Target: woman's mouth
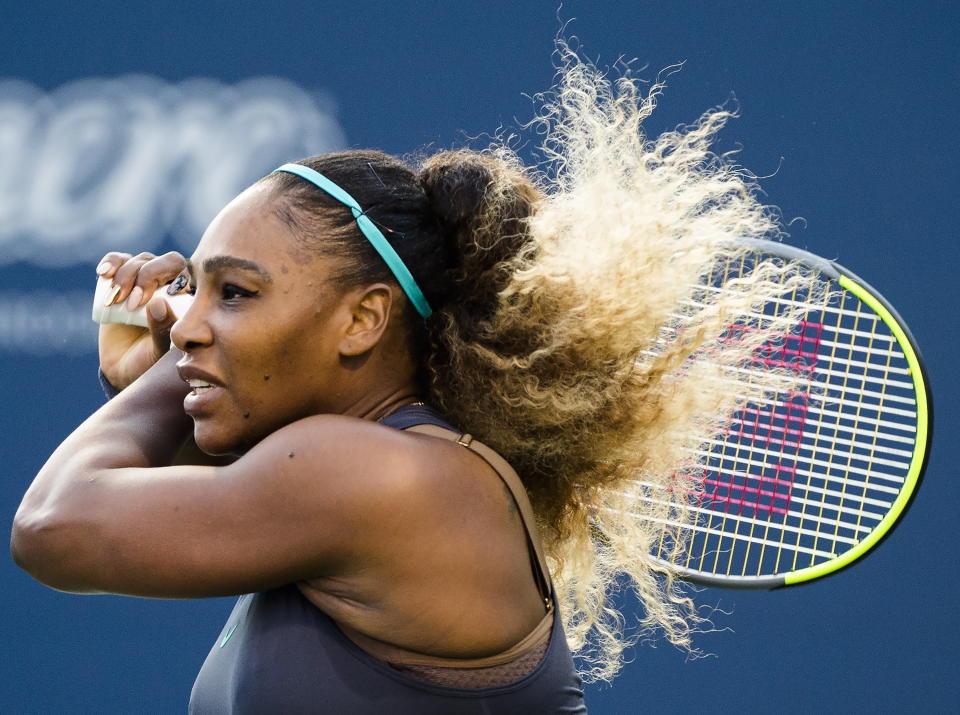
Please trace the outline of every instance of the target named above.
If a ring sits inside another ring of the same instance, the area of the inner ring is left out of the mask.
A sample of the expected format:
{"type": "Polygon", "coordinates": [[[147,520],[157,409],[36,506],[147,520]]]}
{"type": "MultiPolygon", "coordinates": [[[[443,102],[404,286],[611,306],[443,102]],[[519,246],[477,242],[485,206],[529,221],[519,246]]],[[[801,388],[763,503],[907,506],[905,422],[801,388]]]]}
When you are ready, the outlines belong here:
{"type": "Polygon", "coordinates": [[[216,400],[225,392],[224,387],[218,383],[217,377],[198,368],[189,361],[181,361],[177,366],[180,377],[190,386],[191,390],[186,396],[183,403],[185,412],[194,417],[201,415],[216,400]]]}
{"type": "Polygon", "coordinates": [[[189,379],[187,381],[191,388],[191,390],[184,399],[184,411],[192,416],[196,416],[201,413],[214,401],[223,393],[223,387],[198,379],[189,379]]]}

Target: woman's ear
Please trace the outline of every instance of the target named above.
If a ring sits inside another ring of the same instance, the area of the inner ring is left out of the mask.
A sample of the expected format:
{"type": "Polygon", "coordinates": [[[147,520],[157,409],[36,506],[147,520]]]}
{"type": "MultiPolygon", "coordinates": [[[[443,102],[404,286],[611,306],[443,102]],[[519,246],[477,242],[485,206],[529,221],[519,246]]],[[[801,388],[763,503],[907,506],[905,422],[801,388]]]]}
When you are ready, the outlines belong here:
{"type": "Polygon", "coordinates": [[[389,322],[392,305],[392,292],[389,286],[379,282],[350,291],[344,296],[349,302],[351,320],[343,334],[339,346],[339,351],[342,356],[358,356],[372,349],[380,340],[389,322]]]}

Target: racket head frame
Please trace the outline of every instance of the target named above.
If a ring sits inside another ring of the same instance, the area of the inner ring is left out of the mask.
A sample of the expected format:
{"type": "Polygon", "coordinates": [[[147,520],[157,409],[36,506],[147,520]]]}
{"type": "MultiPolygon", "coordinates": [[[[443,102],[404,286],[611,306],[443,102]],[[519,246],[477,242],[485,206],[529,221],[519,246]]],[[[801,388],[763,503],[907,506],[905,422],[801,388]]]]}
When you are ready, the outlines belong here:
{"type": "Polygon", "coordinates": [[[802,249],[772,241],[753,240],[749,243],[758,253],[804,263],[838,284],[871,308],[886,325],[896,340],[909,366],[917,401],[917,437],[905,480],[893,504],[878,524],[861,540],[848,550],[830,560],[796,570],[772,575],[718,575],[671,564],[671,568],[681,578],[700,585],[732,589],[767,590],[803,584],[836,574],[860,561],[888,537],[899,524],[912,504],[928,463],[933,434],[933,401],[929,374],[914,336],[898,312],[881,293],[854,273],[836,262],[825,259],[802,249]]]}

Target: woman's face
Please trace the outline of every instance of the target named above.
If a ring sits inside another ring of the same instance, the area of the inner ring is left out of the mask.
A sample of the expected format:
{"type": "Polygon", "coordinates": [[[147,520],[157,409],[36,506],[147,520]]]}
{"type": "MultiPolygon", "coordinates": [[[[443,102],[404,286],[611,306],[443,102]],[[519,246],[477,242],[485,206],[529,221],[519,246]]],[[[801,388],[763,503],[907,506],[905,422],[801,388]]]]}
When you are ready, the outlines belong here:
{"type": "Polygon", "coordinates": [[[171,330],[174,344],[186,354],[180,363],[181,376],[195,386],[184,402],[185,411],[193,417],[198,447],[211,454],[242,452],[278,428],[312,414],[335,411],[338,400],[339,340],[351,317],[341,292],[328,282],[337,261],[309,253],[273,211],[271,192],[261,184],[245,191],[224,208],[208,227],[190,261],[191,283],[196,292],[192,306],[171,330]]]}

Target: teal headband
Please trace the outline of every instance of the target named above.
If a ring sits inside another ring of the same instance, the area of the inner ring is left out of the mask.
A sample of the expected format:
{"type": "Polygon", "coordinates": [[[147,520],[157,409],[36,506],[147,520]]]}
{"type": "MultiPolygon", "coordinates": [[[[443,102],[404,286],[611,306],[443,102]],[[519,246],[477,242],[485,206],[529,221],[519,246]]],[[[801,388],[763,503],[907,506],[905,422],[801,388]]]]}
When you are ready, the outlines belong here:
{"type": "Polygon", "coordinates": [[[349,207],[360,231],[382,258],[397,280],[400,286],[421,317],[426,319],[433,311],[409,270],[378,228],[366,215],[355,199],[337,184],[311,168],[296,163],[286,163],[271,173],[283,172],[297,175],[313,184],[340,202],[349,207]]]}

